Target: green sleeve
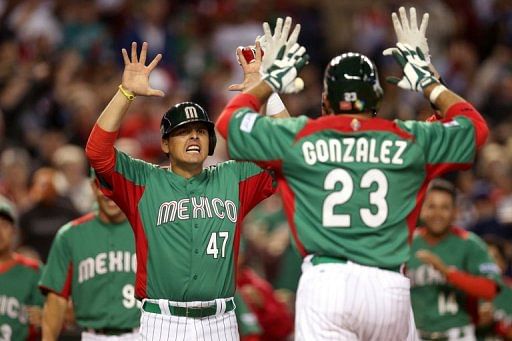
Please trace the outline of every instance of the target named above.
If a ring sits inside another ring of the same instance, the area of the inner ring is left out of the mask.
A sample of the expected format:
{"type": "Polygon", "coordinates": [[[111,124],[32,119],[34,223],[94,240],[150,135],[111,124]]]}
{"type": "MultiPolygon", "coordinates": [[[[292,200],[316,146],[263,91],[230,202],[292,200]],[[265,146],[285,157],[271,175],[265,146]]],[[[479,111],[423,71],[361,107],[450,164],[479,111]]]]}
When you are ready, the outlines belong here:
{"type": "Polygon", "coordinates": [[[262,335],[262,330],[256,316],[250,309],[244,301],[241,295],[235,292],[234,300],[236,307],[235,312],[238,324],[240,336],[244,337],[250,335],[262,335]]]}
{"type": "Polygon", "coordinates": [[[471,232],[468,238],[468,249],[466,267],[468,272],[474,275],[487,277],[498,282],[500,281],[500,271],[497,265],[493,261],[484,242],[480,238],[471,232]]]}
{"type": "Polygon", "coordinates": [[[286,153],[294,143],[296,134],[303,128],[307,121],[306,117],[274,119],[252,112],[248,109],[241,109],[234,115],[229,124],[228,139],[228,150],[231,158],[238,160],[264,161],[269,161],[282,160],[286,153]]]}
{"type": "Polygon", "coordinates": [[[116,161],[115,172],[119,174],[126,179],[131,182],[137,185],[142,185],[146,184],[148,176],[157,166],[144,161],[143,160],[135,159],[128,155],[120,151],[116,151],[116,161]]]}
{"type": "Polygon", "coordinates": [[[468,117],[458,116],[452,120],[444,122],[396,121],[399,126],[414,135],[416,143],[424,150],[426,164],[464,164],[472,162],[476,152],[475,129],[468,117]]]}
{"type": "Polygon", "coordinates": [[[70,292],[69,287],[70,283],[67,277],[73,275],[69,273],[69,268],[73,266],[71,250],[68,243],[67,236],[69,229],[73,227],[69,225],[64,225],[58,232],[52,244],[46,264],[43,269],[39,285],[45,293],[49,290],[67,298],[70,292]]]}

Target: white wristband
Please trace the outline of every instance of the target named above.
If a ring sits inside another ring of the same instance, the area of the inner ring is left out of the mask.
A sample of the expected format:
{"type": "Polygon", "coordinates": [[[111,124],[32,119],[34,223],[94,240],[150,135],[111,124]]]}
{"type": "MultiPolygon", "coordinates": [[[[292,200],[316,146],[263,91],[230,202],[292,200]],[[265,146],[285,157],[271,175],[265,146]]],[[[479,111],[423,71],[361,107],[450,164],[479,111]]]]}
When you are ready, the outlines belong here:
{"type": "Polygon", "coordinates": [[[268,99],[267,101],[266,110],[266,116],[273,116],[285,110],[286,110],[284,104],[277,93],[274,92],[268,99]]]}
{"type": "Polygon", "coordinates": [[[432,90],[430,94],[429,99],[432,104],[435,104],[435,102],[441,93],[447,89],[444,85],[440,84],[439,84],[432,90]]]}

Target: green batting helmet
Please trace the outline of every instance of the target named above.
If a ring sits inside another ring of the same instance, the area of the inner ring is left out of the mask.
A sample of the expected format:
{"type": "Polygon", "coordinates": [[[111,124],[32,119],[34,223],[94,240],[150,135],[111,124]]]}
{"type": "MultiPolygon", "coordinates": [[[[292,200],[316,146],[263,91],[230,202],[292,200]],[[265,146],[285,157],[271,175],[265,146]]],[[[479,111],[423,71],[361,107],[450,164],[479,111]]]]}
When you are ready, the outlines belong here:
{"type": "Polygon", "coordinates": [[[325,112],[337,114],[371,112],[375,115],[380,105],[383,95],[383,91],[379,82],[377,70],[375,66],[368,57],[358,53],[348,52],[337,56],[331,60],[325,70],[324,79],[324,93],[329,102],[322,102],[325,112]]]}
{"type": "Polygon", "coordinates": [[[176,104],[172,107],[163,115],[160,126],[162,138],[166,138],[176,129],[187,124],[198,122],[205,123],[209,133],[209,148],[208,155],[213,155],[216,143],[216,137],[214,129],[214,124],[210,119],[205,110],[199,105],[193,102],[184,102],[176,104]]]}

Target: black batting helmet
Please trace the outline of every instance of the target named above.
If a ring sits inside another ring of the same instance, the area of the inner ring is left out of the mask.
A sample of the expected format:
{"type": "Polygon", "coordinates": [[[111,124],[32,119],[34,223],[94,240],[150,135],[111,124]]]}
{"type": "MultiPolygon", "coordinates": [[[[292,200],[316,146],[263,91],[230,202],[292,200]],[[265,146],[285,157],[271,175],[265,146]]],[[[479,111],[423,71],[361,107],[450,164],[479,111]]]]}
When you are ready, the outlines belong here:
{"type": "Polygon", "coordinates": [[[167,138],[171,132],[180,127],[187,124],[197,122],[205,123],[209,133],[209,148],[208,155],[213,155],[216,143],[216,135],[214,129],[214,124],[210,119],[205,110],[199,105],[193,102],[183,102],[177,104],[172,107],[163,115],[160,126],[162,138],[167,138]]]}
{"type": "Polygon", "coordinates": [[[383,91],[379,82],[377,70],[375,66],[368,57],[358,53],[348,52],[337,56],[333,58],[325,69],[324,80],[324,92],[329,102],[322,103],[324,110],[335,114],[352,113],[371,112],[375,115],[380,105],[383,95],[383,91]]]}

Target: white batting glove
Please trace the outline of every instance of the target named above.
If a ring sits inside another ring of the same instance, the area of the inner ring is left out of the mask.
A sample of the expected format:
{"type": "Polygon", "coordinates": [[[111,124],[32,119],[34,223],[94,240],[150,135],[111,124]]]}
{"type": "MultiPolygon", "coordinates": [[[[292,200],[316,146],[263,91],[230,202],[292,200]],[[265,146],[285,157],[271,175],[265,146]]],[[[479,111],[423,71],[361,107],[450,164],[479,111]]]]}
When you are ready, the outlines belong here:
{"type": "Polygon", "coordinates": [[[260,44],[264,52],[264,55],[262,61],[262,70],[268,69],[272,64],[276,58],[282,46],[285,46],[284,54],[286,55],[297,42],[298,37],[301,28],[300,24],[296,24],[292,33],[290,35],[290,32],[292,21],[291,17],[286,17],[283,24],[283,18],[278,18],[276,22],[276,26],[272,35],[270,27],[267,21],[263,23],[263,29],[264,35],[259,38],[260,44]]]}
{"type": "Polygon", "coordinates": [[[391,77],[387,77],[386,81],[395,84],[404,89],[421,92],[426,87],[434,83],[439,83],[429,68],[429,64],[418,47],[416,49],[406,44],[397,43],[397,48],[393,48],[392,55],[402,68],[404,74],[402,78],[391,77]]]}
{"type": "MultiPolygon", "coordinates": [[[[414,48],[414,49],[419,48],[423,54],[428,65],[431,61],[430,58],[429,49],[426,36],[426,31],[428,24],[429,14],[425,13],[422,18],[422,19],[419,29],[417,23],[416,9],[412,6],[409,11],[409,18],[407,17],[407,13],[404,7],[400,7],[399,10],[400,19],[394,11],[392,14],[392,19],[394,28],[398,43],[406,44],[414,48]]],[[[392,55],[394,48],[391,48],[384,50],[383,55],[392,55]]]]}
{"type": "Polygon", "coordinates": [[[285,55],[286,45],[281,46],[280,50],[272,64],[267,69],[263,69],[263,80],[272,88],[274,92],[283,93],[295,93],[301,91],[304,85],[302,80],[297,81],[297,77],[298,73],[307,62],[310,57],[304,52],[306,52],[305,48],[296,43],[285,55]]]}

